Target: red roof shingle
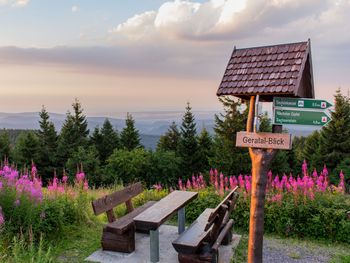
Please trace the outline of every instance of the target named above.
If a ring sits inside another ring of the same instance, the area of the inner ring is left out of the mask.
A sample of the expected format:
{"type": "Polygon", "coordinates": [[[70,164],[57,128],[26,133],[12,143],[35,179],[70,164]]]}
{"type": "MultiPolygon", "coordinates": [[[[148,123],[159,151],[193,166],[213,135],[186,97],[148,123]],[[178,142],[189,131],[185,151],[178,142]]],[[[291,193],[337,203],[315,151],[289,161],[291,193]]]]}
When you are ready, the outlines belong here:
{"type": "Polygon", "coordinates": [[[250,96],[260,94],[260,100],[271,101],[273,96],[303,97],[314,98],[314,92],[311,54],[310,41],[295,43],[239,49],[234,48],[233,52],[217,92],[217,96],[226,95],[232,95],[246,99],[250,96]]]}

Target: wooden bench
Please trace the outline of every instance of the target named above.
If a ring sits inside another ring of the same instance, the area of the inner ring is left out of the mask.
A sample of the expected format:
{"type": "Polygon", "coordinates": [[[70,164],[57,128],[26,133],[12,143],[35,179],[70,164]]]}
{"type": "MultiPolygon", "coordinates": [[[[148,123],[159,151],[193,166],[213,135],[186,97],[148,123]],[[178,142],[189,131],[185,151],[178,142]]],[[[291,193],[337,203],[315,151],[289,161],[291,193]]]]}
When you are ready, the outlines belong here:
{"type": "Polygon", "coordinates": [[[238,197],[237,187],[231,191],[219,205],[214,209],[208,208],[197,218],[195,222],[172,243],[174,248],[178,253],[178,258],[180,263],[218,262],[218,249],[221,244],[228,245],[232,239],[232,234],[231,230],[233,225],[233,219],[230,220],[229,217],[235,206],[236,201],[238,197]]]}
{"type": "Polygon", "coordinates": [[[106,212],[109,223],[104,226],[101,243],[103,250],[110,250],[119,252],[130,253],[135,250],[135,233],[136,229],[133,218],[153,205],[156,201],[150,201],[140,207],[134,209],[131,199],[144,191],[141,183],[135,183],[121,190],[105,196],[94,201],[92,203],[93,210],[95,215],[99,215],[106,212]],[[128,213],[123,217],[116,219],[113,208],[123,203],[125,203],[127,208],[128,213]]]}

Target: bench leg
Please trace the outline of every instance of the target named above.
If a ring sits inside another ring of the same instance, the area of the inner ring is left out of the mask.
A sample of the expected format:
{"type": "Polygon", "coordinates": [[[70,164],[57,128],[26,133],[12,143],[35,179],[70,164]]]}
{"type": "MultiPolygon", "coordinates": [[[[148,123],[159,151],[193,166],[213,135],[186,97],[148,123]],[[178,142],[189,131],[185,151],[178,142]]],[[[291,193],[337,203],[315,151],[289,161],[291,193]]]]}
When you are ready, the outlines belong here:
{"type": "Polygon", "coordinates": [[[159,262],[159,229],[152,231],[151,229],[150,234],[150,260],[152,263],[159,262]]]}
{"type": "Polygon", "coordinates": [[[185,207],[184,207],[179,210],[178,211],[178,233],[180,234],[184,232],[185,230],[185,207]]]}

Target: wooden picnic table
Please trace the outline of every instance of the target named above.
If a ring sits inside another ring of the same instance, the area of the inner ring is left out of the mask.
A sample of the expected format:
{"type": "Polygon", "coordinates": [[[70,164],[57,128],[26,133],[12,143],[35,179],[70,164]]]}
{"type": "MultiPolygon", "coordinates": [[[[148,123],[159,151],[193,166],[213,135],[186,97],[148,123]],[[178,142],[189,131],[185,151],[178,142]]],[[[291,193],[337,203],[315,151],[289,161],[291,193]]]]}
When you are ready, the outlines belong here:
{"type": "Polygon", "coordinates": [[[167,220],[171,217],[178,211],[178,230],[179,234],[185,231],[185,206],[199,195],[197,192],[181,191],[174,191],[168,195],[149,208],[144,211],[140,214],[134,218],[136,228],[142,230],[150,232],[150,258],[151,262],[159,262],[159,227],[167,220]]]}

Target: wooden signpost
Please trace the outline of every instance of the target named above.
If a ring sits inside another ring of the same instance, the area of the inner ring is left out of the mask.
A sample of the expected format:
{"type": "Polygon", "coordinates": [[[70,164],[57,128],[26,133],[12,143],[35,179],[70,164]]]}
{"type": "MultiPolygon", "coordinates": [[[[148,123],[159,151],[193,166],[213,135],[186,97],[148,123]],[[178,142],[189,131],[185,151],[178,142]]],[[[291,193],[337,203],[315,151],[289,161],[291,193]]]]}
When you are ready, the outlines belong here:
{"type": "MultiPolygon", "coordinates": [[[[236,145],[240,147],[248,147],[252,163],[252,182],[248,249],[248,263],[262,263],[262,257],[264,226],[264,208],[268,170],[273,159],[279,149],[286,150],[291,149],[291,135],[281,133],[258,133],[258,100],[272,102],[275,97],[284,97],[279,100],[275,100],[279,107],[316,108],[325,109],[330,106],[327,102],[311,100],[314,96],[313,76],[310,40],[304,42],[292,43],[259,47],[238,49],[234,48],[221,82],[217,92],[218,96],[232,95],[249,101],[249,109],[246,132],[237,132],[236,145]],[[303,97],[307,99],[298,99],[302,102],[294,100],[303,97]]],[[[301,119],[293,120],[302,113],[293,114],[286,108],[284,112],[279,111],[279,125],[288,122],[301,122],[301,119]]],[[[328,121],[327,116],[318,116],[311,116],[312,120],[316,117],[316,122],[310,122],[315,125],[320,125],[328,121]]]]}

